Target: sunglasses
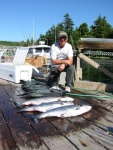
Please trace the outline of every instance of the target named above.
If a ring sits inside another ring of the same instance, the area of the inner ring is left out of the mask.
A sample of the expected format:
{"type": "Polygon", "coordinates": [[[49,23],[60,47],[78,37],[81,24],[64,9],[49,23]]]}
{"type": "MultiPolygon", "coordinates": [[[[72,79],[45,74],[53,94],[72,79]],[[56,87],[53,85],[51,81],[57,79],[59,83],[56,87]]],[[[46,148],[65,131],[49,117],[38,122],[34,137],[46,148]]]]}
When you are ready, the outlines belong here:
{"type": "Polygon", "coordinates": [[[67,37],[65,36],[63,36],[59,38],[61,40],[62,39],[66,40],[67,37]]]}

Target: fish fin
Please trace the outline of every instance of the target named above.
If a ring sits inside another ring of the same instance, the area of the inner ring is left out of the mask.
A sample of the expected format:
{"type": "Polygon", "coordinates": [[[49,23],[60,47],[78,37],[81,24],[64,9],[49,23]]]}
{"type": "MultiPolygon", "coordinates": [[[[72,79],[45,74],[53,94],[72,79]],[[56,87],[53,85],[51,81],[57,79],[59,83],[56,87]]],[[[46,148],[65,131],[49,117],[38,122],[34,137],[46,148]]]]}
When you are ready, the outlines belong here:
{"type": "Polygon", "coordinates": [[[33,115],[28,114],[24,114],[24,116],[29,118],[33,120],[34,120],[35,116],[33,115]]]}
{"type": "Polygon", "coordinates": [[[35,123],[36,124],[37,124],[41,121],[40,120],[35,118],[33,119],[35,123]]]}
{"type": "Polygon", "coordinates": [[[79,110],[81,106],[79,106],[75,109],[78,110],[79,110]]]}
{"type": "Polygon", "coordinates": [[[20,109],[20,110],[17,111],[19,112],[24,112],[24,109],[20,109]]]}
{"type": "Polygon", "coordinates": [[[64,118],[65,116],[63,112],[61,115],[61,118],[64,118]]]}
{"type": "Polygon", "coordinates": [[[23,94],[19,94],[16,96],[23,96],[27,94],[25,93],[21,93],[23,94]]]}
{"type": "Polygon", "coordinates": [[[22,111],[20,110],[16,111],[19,113],[22,111]]]}
{"type": "Polygon", "coordinates": [[[66,104],[62,101],[59,103],[62,105],[66,104]]]}

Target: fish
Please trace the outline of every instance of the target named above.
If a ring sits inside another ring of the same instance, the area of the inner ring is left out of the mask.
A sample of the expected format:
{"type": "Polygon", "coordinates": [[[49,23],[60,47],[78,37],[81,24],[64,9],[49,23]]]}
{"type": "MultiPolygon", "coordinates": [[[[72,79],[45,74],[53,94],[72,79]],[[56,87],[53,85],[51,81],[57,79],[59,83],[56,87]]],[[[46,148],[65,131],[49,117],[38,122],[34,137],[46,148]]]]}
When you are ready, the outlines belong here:
{"type": "Polygon", "coordinates": [[[33,93],[39,94],[40,93],[41,94],[46,93],[50,93],[52,92],[48,89],[38,89],[40,90],[35,90],[27,91],[21,94],[18,94],[18,96],[22,96],[29,95],[33,93]]]}
{"type": "Polygon", "coordinates": [[[44,103],[56,101],[74,101],[74,98],[72,98],[67,96],[65,97],[44,97],[36,98],[26,101],[22,103],[17,103],[19,102],[16,103],[18,107],[21,107],[31,105],[38,105],[42,103],[44,103]]]}
{"type": "Polygon", "coordinates": [[[53,101],[55,102],[42,103],[38,105],[35,105],[30,107],[24,108],[19,110],[18,112],[30,111],[34,111],[45,112],[51,109],[56,108],[61,106],[74,105],[74,103],[70,101],[53,101]]]}
{"type": "Polygon", "coordinates": [[[39,85],[37,84],[43,85],[47,85],[45,80],[44,82],[43,80],[43,82],[35,80],[29,81],[20,80],[20,83],[23,85],[29,85],[27,86],[32,85],[39,85]]]}
{"type": "Polygon", "coordinates": [[[25,98],[30,98],[30,99],[34,98],[45,97],[49,97],[52,96],[50,97],[61,96],[65,96],[65,92],[64,94],[60,93],[62,94],[58,93],[60,94],[54,92],[54,93],[44,90],[42,91],[44,92],[37,92],[33,91],[35,92],[30,92],[22,95],[18,95],[25,98]]]}
{"type": "Polygon", "coordinates": [[[88,105],[81,105],[83,106],[77,105],[78,106],[74,105],[70,105],[66,106],[63,106],[56,108],[51,109],[38,115],[36,115],[24,114],[24,116],[29,118],[33,120],[36,124],[42,119],[48,117],[57,117],[61,118],[74,117],[82,114],[87,112],[91,110],[92,107],[88,105]]]}
{"type": "Polygon", "coordinates": [[[22,87],[23,90],[28,91],[38,90],[43,89],[41,90],[48,89],[48,86],[42,85],[36,85],[32,86],[33,85],[29,86],[26,86],[22,87]]]}

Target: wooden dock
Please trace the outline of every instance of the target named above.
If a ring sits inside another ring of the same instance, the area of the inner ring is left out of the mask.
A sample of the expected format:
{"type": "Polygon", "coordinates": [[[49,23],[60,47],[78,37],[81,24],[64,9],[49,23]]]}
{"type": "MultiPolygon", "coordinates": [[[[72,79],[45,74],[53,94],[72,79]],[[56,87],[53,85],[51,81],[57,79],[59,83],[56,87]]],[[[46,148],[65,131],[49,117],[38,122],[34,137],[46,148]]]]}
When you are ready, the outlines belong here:
{"type": "MultiPolygon", "coordinates": [[[[92,107],[91,111],[87,113],[80,116],[69,118],[61,119],[63,118],[49,118],[41,120],[37,125],[31,120],[24,117],[24,113],[18,113],[18,108],[15,102],[22,102],[26,99],[17,95],[22,93],[21,85],[12,83],[8,81],[0,79],[0,150],[57,150],[63,150],[61,149],[68,150],[113,150],[113,100],[111,93],[110,98],[107,92],[108,98],[95,98],[84,96],[85,97],[73,96],[75,100],[74,99],[75,104],[84,104],[89,103],[92,107]]],[[[77,90],[72,90],[72,93],[76,93],[80,94],[77,90]]],[[[98,92],[94,94],[99,94],[98,92]]],[[[102,95],[103,97],[103,92],[102,95]]]]}

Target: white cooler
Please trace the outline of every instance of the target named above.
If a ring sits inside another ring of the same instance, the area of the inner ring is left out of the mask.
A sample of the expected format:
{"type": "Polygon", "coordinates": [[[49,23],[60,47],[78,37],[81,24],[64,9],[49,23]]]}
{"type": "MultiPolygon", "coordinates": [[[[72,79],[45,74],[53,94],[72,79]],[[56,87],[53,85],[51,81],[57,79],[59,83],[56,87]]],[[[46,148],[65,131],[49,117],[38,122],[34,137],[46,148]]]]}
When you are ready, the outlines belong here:
{"type": "Polygon", "coordinates": [[[13,63],[0,63],[0,78],[13,82],[18,83],[21,81],[19,80],[31,81],[31,78],[34,73],[36,73],[34,74],[40,77],[44,77],[43,76],[39,71],[38,69],[33,66],[25,64],[24,64],[26,56],[28,52],[28,48],[26,47],[20,47],[19,49],[18,47],[14,58],[13,63]]]}

